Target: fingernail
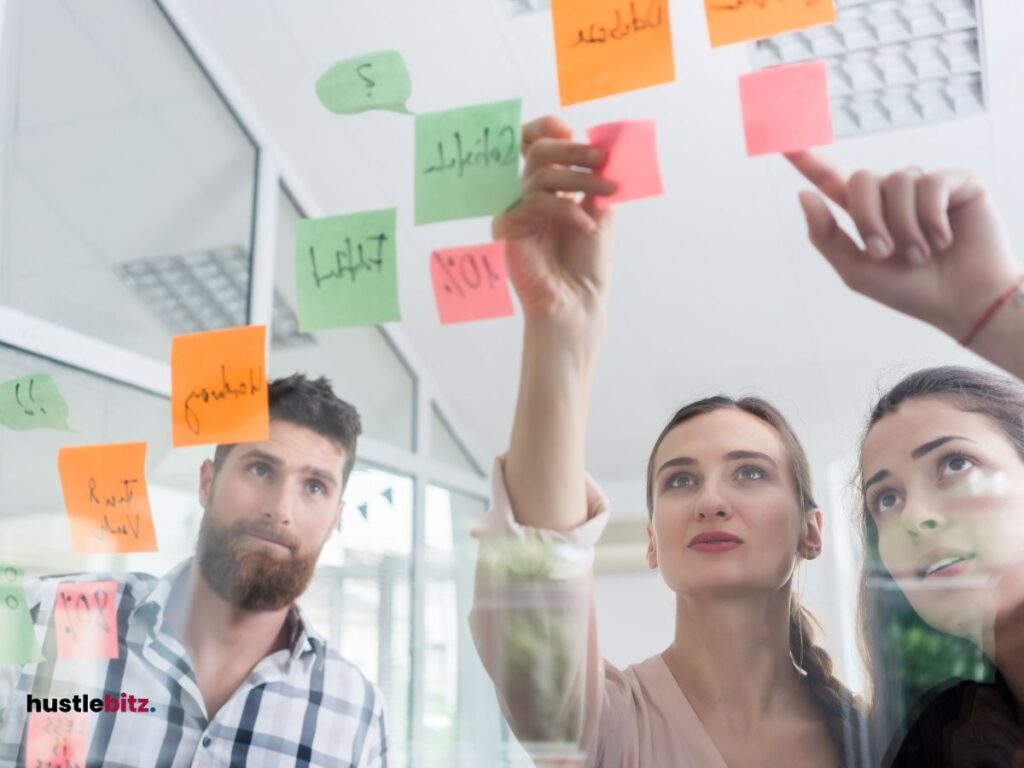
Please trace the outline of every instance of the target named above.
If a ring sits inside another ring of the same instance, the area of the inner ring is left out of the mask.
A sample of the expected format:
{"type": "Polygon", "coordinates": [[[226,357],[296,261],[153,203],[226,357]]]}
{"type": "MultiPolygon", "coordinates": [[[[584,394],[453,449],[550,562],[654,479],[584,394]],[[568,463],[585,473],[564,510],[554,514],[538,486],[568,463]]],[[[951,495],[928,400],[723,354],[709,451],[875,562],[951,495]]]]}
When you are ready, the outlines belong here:
{"type": "Polygon", "coordinates": [[[924,251],[918,245],[910,245],[905,250],[906,257],[911,264],[920,266],[919,265],[925,264],[926,258],[924,251]]]}
{"type": "Polygon", "coordinates": [[[935,234],[932,239],[937,250],[945,250],[951,243],[949,236],[944,232],[939,231],[935,234]]]}
{"type": "Polygon", "coordinates": [[[879,236],[870,236],[867,240],[867,249],[869,256],[874,259],[883,259],[889,256],[891,252],[891,248],[886,240],[879,236]]]}

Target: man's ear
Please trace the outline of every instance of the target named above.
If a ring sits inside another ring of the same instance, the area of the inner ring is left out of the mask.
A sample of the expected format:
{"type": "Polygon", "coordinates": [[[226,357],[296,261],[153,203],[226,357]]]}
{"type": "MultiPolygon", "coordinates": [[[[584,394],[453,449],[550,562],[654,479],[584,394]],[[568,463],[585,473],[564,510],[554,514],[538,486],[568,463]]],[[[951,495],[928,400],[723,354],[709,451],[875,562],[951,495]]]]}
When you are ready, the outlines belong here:
{"type": "Polygon", "coordinates": [[[216,473],[216,469],[214,463],[210,459],[206,459],[201,466],[200,471],[199,497],[200,503],[204,510],[206,509],[212,496],[214,478],[216,473]]]}
{"type": "Polygon", "coordinates": [[[823,543],[823,515],[819,508],[815,508],[807,514],[804,524],[802,537],[798,551],[805,560],[813,560],[821,554],[823,543]]]}
{"type": "Polygon", "coordinates": [[[646,531],[648,536],[648,542],[647,557],[648,565],[651,570],[658,570],[657,552],[653,532],[652,525],[648,524],[646,527],[646,531]]]}

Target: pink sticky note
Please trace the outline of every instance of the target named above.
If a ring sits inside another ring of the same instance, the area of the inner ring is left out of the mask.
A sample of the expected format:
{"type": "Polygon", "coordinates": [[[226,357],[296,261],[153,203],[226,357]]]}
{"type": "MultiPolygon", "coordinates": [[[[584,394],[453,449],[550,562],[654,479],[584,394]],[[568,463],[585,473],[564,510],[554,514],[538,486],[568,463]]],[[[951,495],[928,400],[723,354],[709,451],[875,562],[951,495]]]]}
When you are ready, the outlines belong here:
{"type": "Polygon", "coordinates": [[[441,323],[445,324],[508,316],[514,313],[507,282],[503,241],[485,244],[432,251],[430,263],[431,277],[441,323]]]}
{"type": "Polygon", "coordinates": [[[117,586],[114,581],[80,583],[72,582],[62,583],[58,588],[55,607],[58,657],[66,659],[112,659],[118,657],[117,627],[115,613],[117,586]]]}
{"type": "Polygon", "coordinates": [[[614,203],[660,195],[663,191],[657,157],[654,120],[638,120],[602,124],[588,129],[587,134],[591,144],[608,150],[607,160],[600,171],[600,175],[617,183],[619,187],[614,194],[594,198],[598,208],[605,208],[614,203]]]}
{"type": "Polygon", "coordinates": [[[748,155],[802,151],[813,146],[832,144],[833,138],[827,83],[827,65],[823,60],[776,67],[741,76],[740,90],[747,150],[748,155]]]}
{"type": "Polygon", "coordinates": [[[50,766],[54,768],[72,768],[84,766],[87,758],[86,739],[88,732],[89,714],[82,712],[30,712],[28,716],[28,726],[26,742],[26,766],[50,766]]]}

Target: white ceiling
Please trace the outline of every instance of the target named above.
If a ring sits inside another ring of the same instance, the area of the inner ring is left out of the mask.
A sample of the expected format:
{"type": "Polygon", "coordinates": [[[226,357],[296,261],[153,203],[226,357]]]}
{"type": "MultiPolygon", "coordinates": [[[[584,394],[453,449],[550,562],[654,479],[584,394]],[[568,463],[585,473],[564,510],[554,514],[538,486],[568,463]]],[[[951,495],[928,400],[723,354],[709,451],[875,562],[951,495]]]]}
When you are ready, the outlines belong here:
{"type": "MultiPolygon", "coordinates": [[[[489,240],[488,220],[412,226],[412,119],[388,112],[342,117],[328,112],[317,101],[313,83],[336,60],[387,47],[402,51],[412,76],[414,113],[521,96],[525,118],[556,111],[579,130],[599,122],[631,118],[655,118],[666,195],[625,205],[618,210],[616,269],[608,337],[594,389],[588,464],[626,513],[636,513],[643,504],[639,485],[649,448],[665,419],[683,402],[717,391],[762,394],[776,401],[791,418],[820,469],[848,454],[879,377],[929,363],[967,361],[972,358],[940,335],[848,293],[808,244],[795,193],[804,186],[778,157],[748,159],[744,153],[735,80],[752,65],[744,45],[709,49],[701,2],[675,0],[671,5],[678,82],[559,110],[549,18],[546,11],[507,19],[495,0],[183,0],[182,5],[226,65],[323,210],[336,213],[398,205],[402,326],[462,423],[473,427],[466,440],[485,454],[500,451],[507,441],[517,381],[521,317],[443,328],[437,318],[426,265],[430,249],[489,240]]],[[[1023,243],[1024,157],[1017,149],[1024,131],[1019,42],[1024,26],[1024,4],[1008,0],[983,0],[989,112],[983,117],[842,141],[827,152],[848,168],[969,166],[988,181],[1018,243],[1023,243]]],[[[103,109],[117,111],[125,94],[110,88],[103,109]]],[[[130,23],[111,12],[109,18],[119,28],[130,23]]],[[[48,112],[39,106],[38,121],[45,124],[48,112]]]]}

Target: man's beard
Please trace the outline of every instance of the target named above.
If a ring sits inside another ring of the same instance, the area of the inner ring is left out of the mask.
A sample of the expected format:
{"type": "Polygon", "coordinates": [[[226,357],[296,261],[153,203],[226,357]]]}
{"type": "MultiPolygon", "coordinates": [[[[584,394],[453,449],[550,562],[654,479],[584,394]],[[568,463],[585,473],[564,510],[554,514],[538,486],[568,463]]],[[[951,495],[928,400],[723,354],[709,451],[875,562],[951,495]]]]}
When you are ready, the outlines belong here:
{"type": "Polygon", "coordinates": [[[202,519],[197,543],[196,558],[201,573],[210,586],[221,598],[240,609],[253,612],[278,610],[291,604],[304,592],[313,575],[319,551],[300,557],[296,553],[299,549],[299,542],[289,534],[268,531],[249,521],[240,520],[225,528],[214,522],[211,510],[207,509],[202,519]],[[244,547],[242,537],[245,532],[279,541],[289,547],[290,555],[286,558],[275,557],[265,552],[244,547]]]}

